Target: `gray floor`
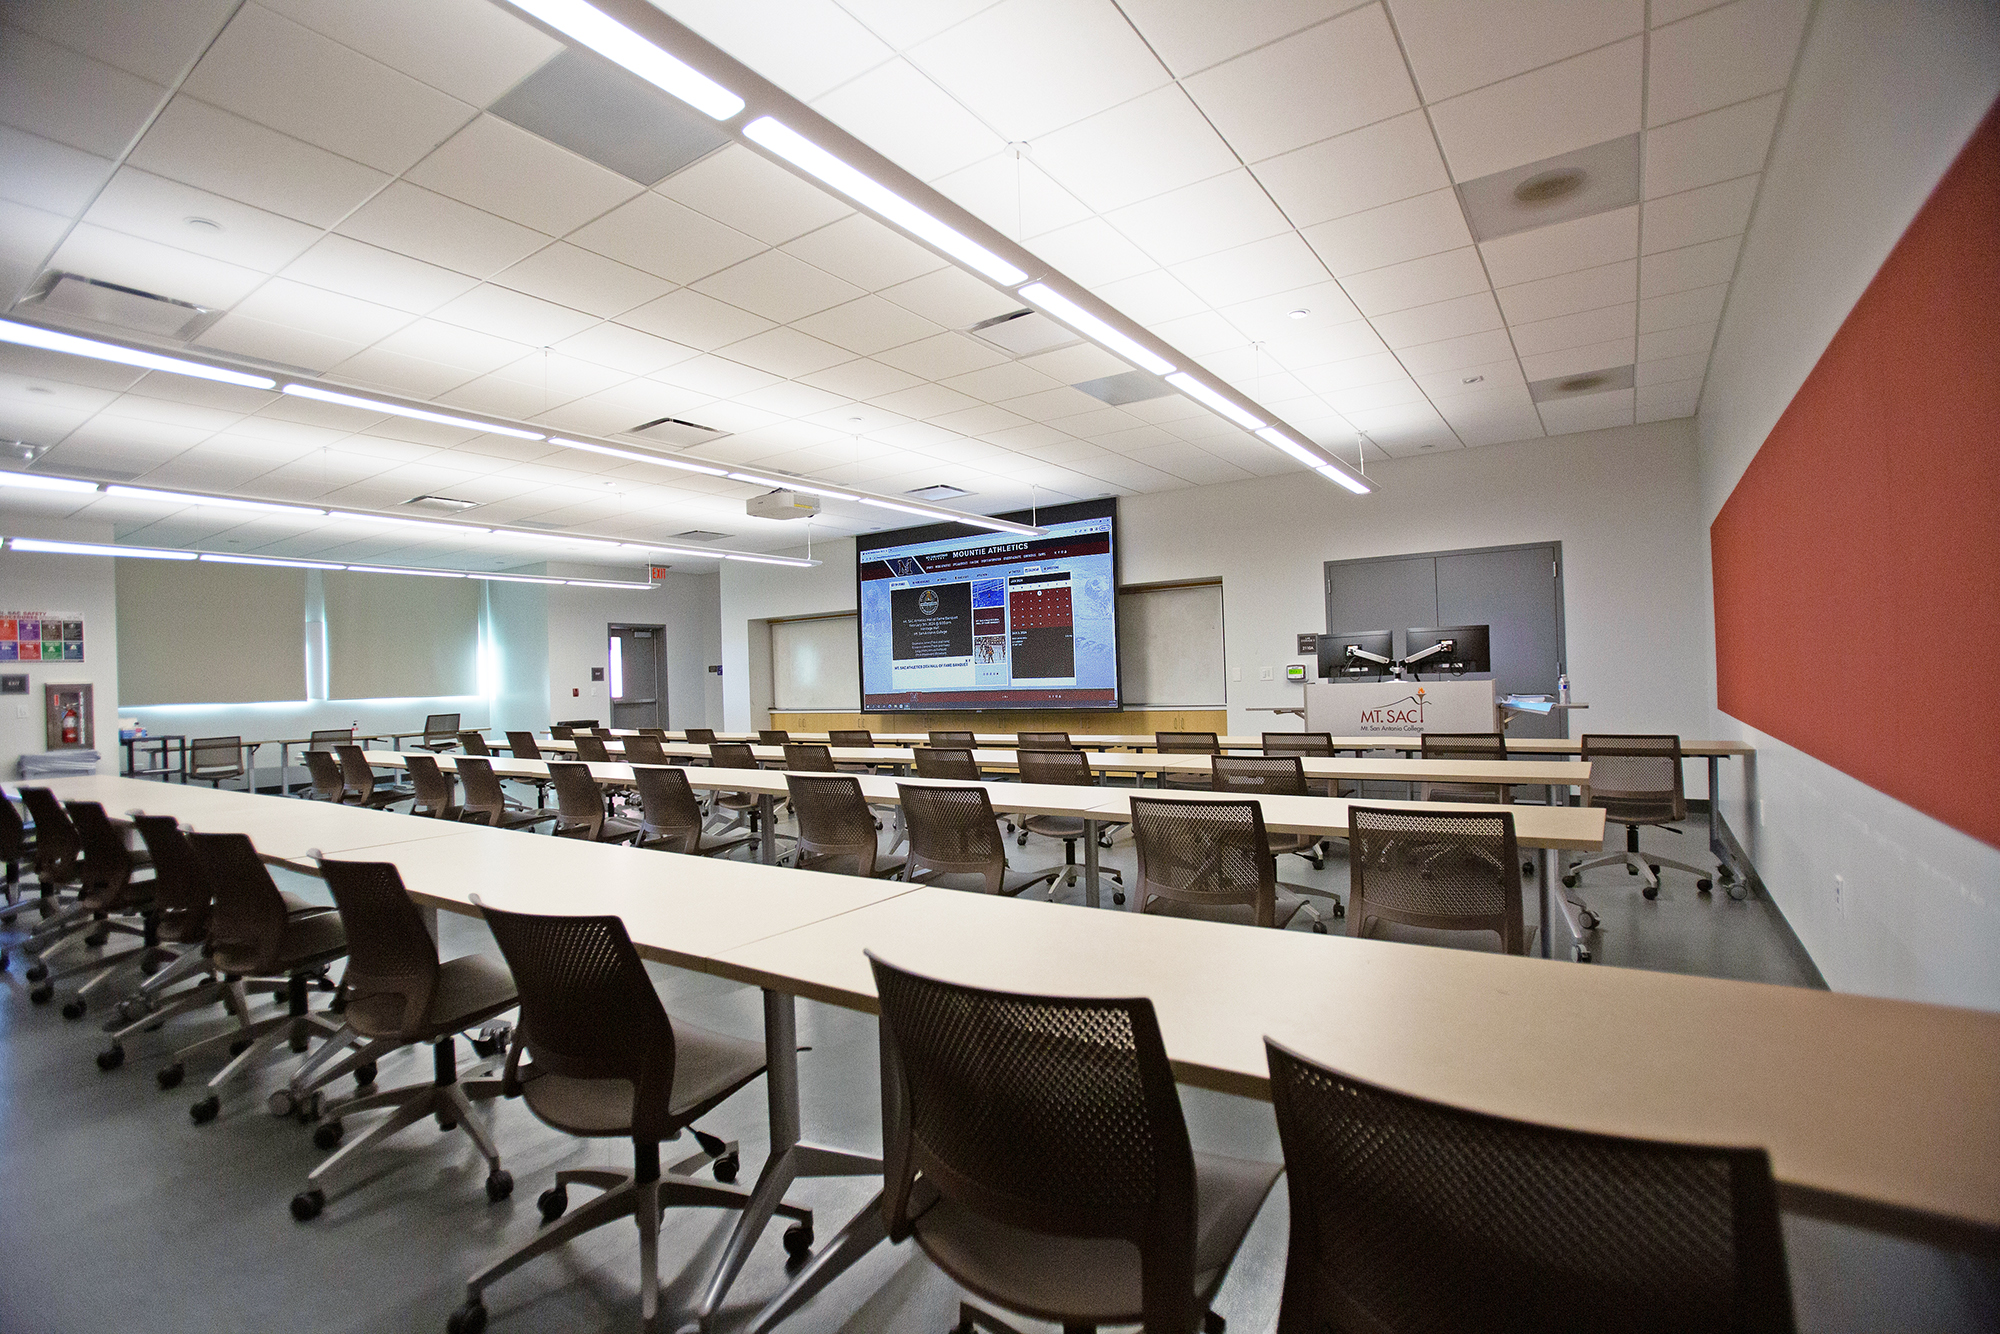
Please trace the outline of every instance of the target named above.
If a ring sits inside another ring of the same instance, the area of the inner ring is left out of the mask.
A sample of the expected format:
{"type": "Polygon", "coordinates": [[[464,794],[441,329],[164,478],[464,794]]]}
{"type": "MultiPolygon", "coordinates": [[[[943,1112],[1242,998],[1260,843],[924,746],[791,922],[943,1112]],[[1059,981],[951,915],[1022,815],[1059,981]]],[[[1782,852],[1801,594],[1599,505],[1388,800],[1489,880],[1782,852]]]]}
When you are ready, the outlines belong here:
{"type": "MultiPolygon", "coordinates": [[[[97,1027],[27,1003],[19,960],[0,982],[0,1331],[18,1334],[82,1331],[441,1331],[469,1272],[536,1229],[535,1196],[562,1166],[626,1164],[618,1142],[579,1142],[544,1128],[517,1102],[484,1108],[518,1188],[506,1203],[486,1202],[481,1161],[463,1137],[420,1123],[357,1168],[315,1223],[294,1224],[286,1205],[318,1158],[305,1128],[265,1113],[262,1093],[279,1082],[279,1068],[228,1094],[218,1123],[195,1127],[185,1113],[197,1090],[158,1091],[151,1076],[169,1044],[209,1030],[213,1019],[191,1019],[133,1045],[125,1069],[96,1071],[97,1027]]],[[[1786,1233],[1801,1330],[1989,1330],[2000,1327],[2000,1265],[1805,1219],[1787,1218],[1786,1233]]],[[[1697,894],[1688,878],[1670,875],[1656,903],[1614,869],[1592,873],[1574,894],[1605,919],[1591,943],[1601,966],[1651,967],[1796,985],[1811,979],[1768,903],[1697,894]]],[[[636,1232],[618,1225],[523,1269],[489,1292],[496,1331],[627,1331],[638,1327],[636,1232]]],[[[874,1020],[805,1002],[799,1013],[804,1117],[808,1138],[869,1151],[879,1149],[874,1020]]],[[[954,1323],[959,1292],[908,1245],[880,1248],[783,1327],[803,1332],[945,1331],[954,1323]]],[[[1272,1328],[1284,1258],[1285,1190],[1282,1180],[1233,1269],[1217,1304],[1234,1332],[1272,1328]]],[[[1186,1088],[1182,1098],[1196,1147],[1275,1159],[1279,1151],[1268,1105],[1186,1088]]],[[[762,1033],[755,990],[661,967],[655,978],[673,1014],[748,1037],[762,1033]]],[[[684,1308],[729,1227],[719,1210],[670,1213],[661,1252],[668,1311],[684,1308]]],[[[746,1182],[764,1157],[764,1089],[757,1083],[720,1109],[704,1128],[742,1140],[746,1182]]],[[[785,1279],[775,1229],[759,1247],[717,1329],[735,1330],[785,1279]]],[[[873,1192],[869,1181],[807,1182],[793,1197],[817,1209],[822,1241],[873,1192]]],[[[441,929],[447,954],[493,948],[478,924],[446,917],[441,929]]],[[[1288,856],[1285,879],[1343,888],[1347,869],[1337,858],[1322,872],[1288,856]]],[[[428,1079],[428,1055],[384,1062],[381,1087],[428,1079]]],[[[1036,843],[1012,854],[1020,866],[1046,865],[1060,851],[1036,843]]],[[[1106,864],[1131,867],[1130,842],[1121,839],[1106,864]]],[[[324,897],[316,880],[286,876],[287,887],[324,897]]],[[[1697,840],[1655,834],[1667,856],[1697,840]]]]}

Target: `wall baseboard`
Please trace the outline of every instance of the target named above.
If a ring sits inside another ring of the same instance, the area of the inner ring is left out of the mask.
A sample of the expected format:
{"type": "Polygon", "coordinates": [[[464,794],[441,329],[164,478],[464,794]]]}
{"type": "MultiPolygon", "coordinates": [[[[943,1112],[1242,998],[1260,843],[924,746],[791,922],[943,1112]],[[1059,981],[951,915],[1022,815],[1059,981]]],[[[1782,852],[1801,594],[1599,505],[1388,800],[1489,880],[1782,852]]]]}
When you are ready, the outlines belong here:
{"type": "MultiPolygon", "coordinates": [[[[1718,821],[1724,843],[1732,859],[1744,872],[1752,895],[1762,900],[1769,908],[1781,930],[1782,939],[1788,953],[1808,979],[1808,985],[1817,989],[1830,990],[1829,985],[1774,897],[1769,893],[1746,849],[1734,833],[1725,814],[1718,821]]],[[[1709,804],[1707,800],[1691,799],[1687,803],[1691,818],[1699,812],[1705,819],[1709,804]]]]}

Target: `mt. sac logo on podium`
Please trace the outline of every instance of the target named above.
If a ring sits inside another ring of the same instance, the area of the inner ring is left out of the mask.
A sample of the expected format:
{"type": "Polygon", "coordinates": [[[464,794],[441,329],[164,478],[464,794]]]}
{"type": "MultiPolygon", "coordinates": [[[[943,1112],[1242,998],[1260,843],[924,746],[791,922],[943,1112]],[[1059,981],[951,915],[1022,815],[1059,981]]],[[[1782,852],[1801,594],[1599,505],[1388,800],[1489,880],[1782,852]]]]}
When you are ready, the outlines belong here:
{"type": "Polygon", "coordinates": [[[937,593],[930,589],[926,589],[921,592],[918,601],[918,606],[921,613],[926,616],[934,615],[939,609],[940,599],[937,593]]]}
{"type": "Polygon", "coordinates": [[[1421,729],[1424,723],[1425,689],[1419,685],[1412,694],[1382,706],[1361,710],[1357,717],[1357,726],[1360,733],[1406,731],[1412,728],[1421,729]]]}

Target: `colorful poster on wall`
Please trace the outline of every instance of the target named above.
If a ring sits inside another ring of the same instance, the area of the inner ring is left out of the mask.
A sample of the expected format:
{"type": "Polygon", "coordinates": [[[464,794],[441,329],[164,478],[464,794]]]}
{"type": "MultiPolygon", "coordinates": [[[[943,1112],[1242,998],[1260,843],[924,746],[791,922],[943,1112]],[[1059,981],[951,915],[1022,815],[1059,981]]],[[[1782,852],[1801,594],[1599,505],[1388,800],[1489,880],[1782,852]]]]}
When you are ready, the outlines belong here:
{"type": "Polygon", "coordinates": [[[81,616],[56,613],[25,611],[8,611],[0,614],[0,662],[56,662],[79,663],[84,661],[84,625],[81,616]]]}

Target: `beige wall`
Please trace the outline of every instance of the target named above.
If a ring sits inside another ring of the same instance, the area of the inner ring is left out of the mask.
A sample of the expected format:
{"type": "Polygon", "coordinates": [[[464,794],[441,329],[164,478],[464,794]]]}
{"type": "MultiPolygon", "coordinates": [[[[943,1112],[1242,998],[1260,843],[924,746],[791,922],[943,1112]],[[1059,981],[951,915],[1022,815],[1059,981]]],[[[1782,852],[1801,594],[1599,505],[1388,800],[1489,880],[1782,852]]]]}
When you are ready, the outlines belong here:
{"type": "MultiPolygon", "coordinates": [[[[80,613],[85,623],[85,659],[84,663],[3,664],[0,671],[29,675],[29,696],[0,696],[0,776],[11,783],[17,775],[17,760],[22,753],[40,754],[46,750],[43,693],[45,683],[90,683],[93,687],[95,748],[103,760],[99,772],[116,773],[120,754],[117,738],[118,694],[118,647],[114,563],[104,558],[0,552],[0,609],[80,613]]],[[[7,531],[12,535],[74,541],[110,541],[113,535],[108,525],[42,521],[11,517],[7,531]]]]}

